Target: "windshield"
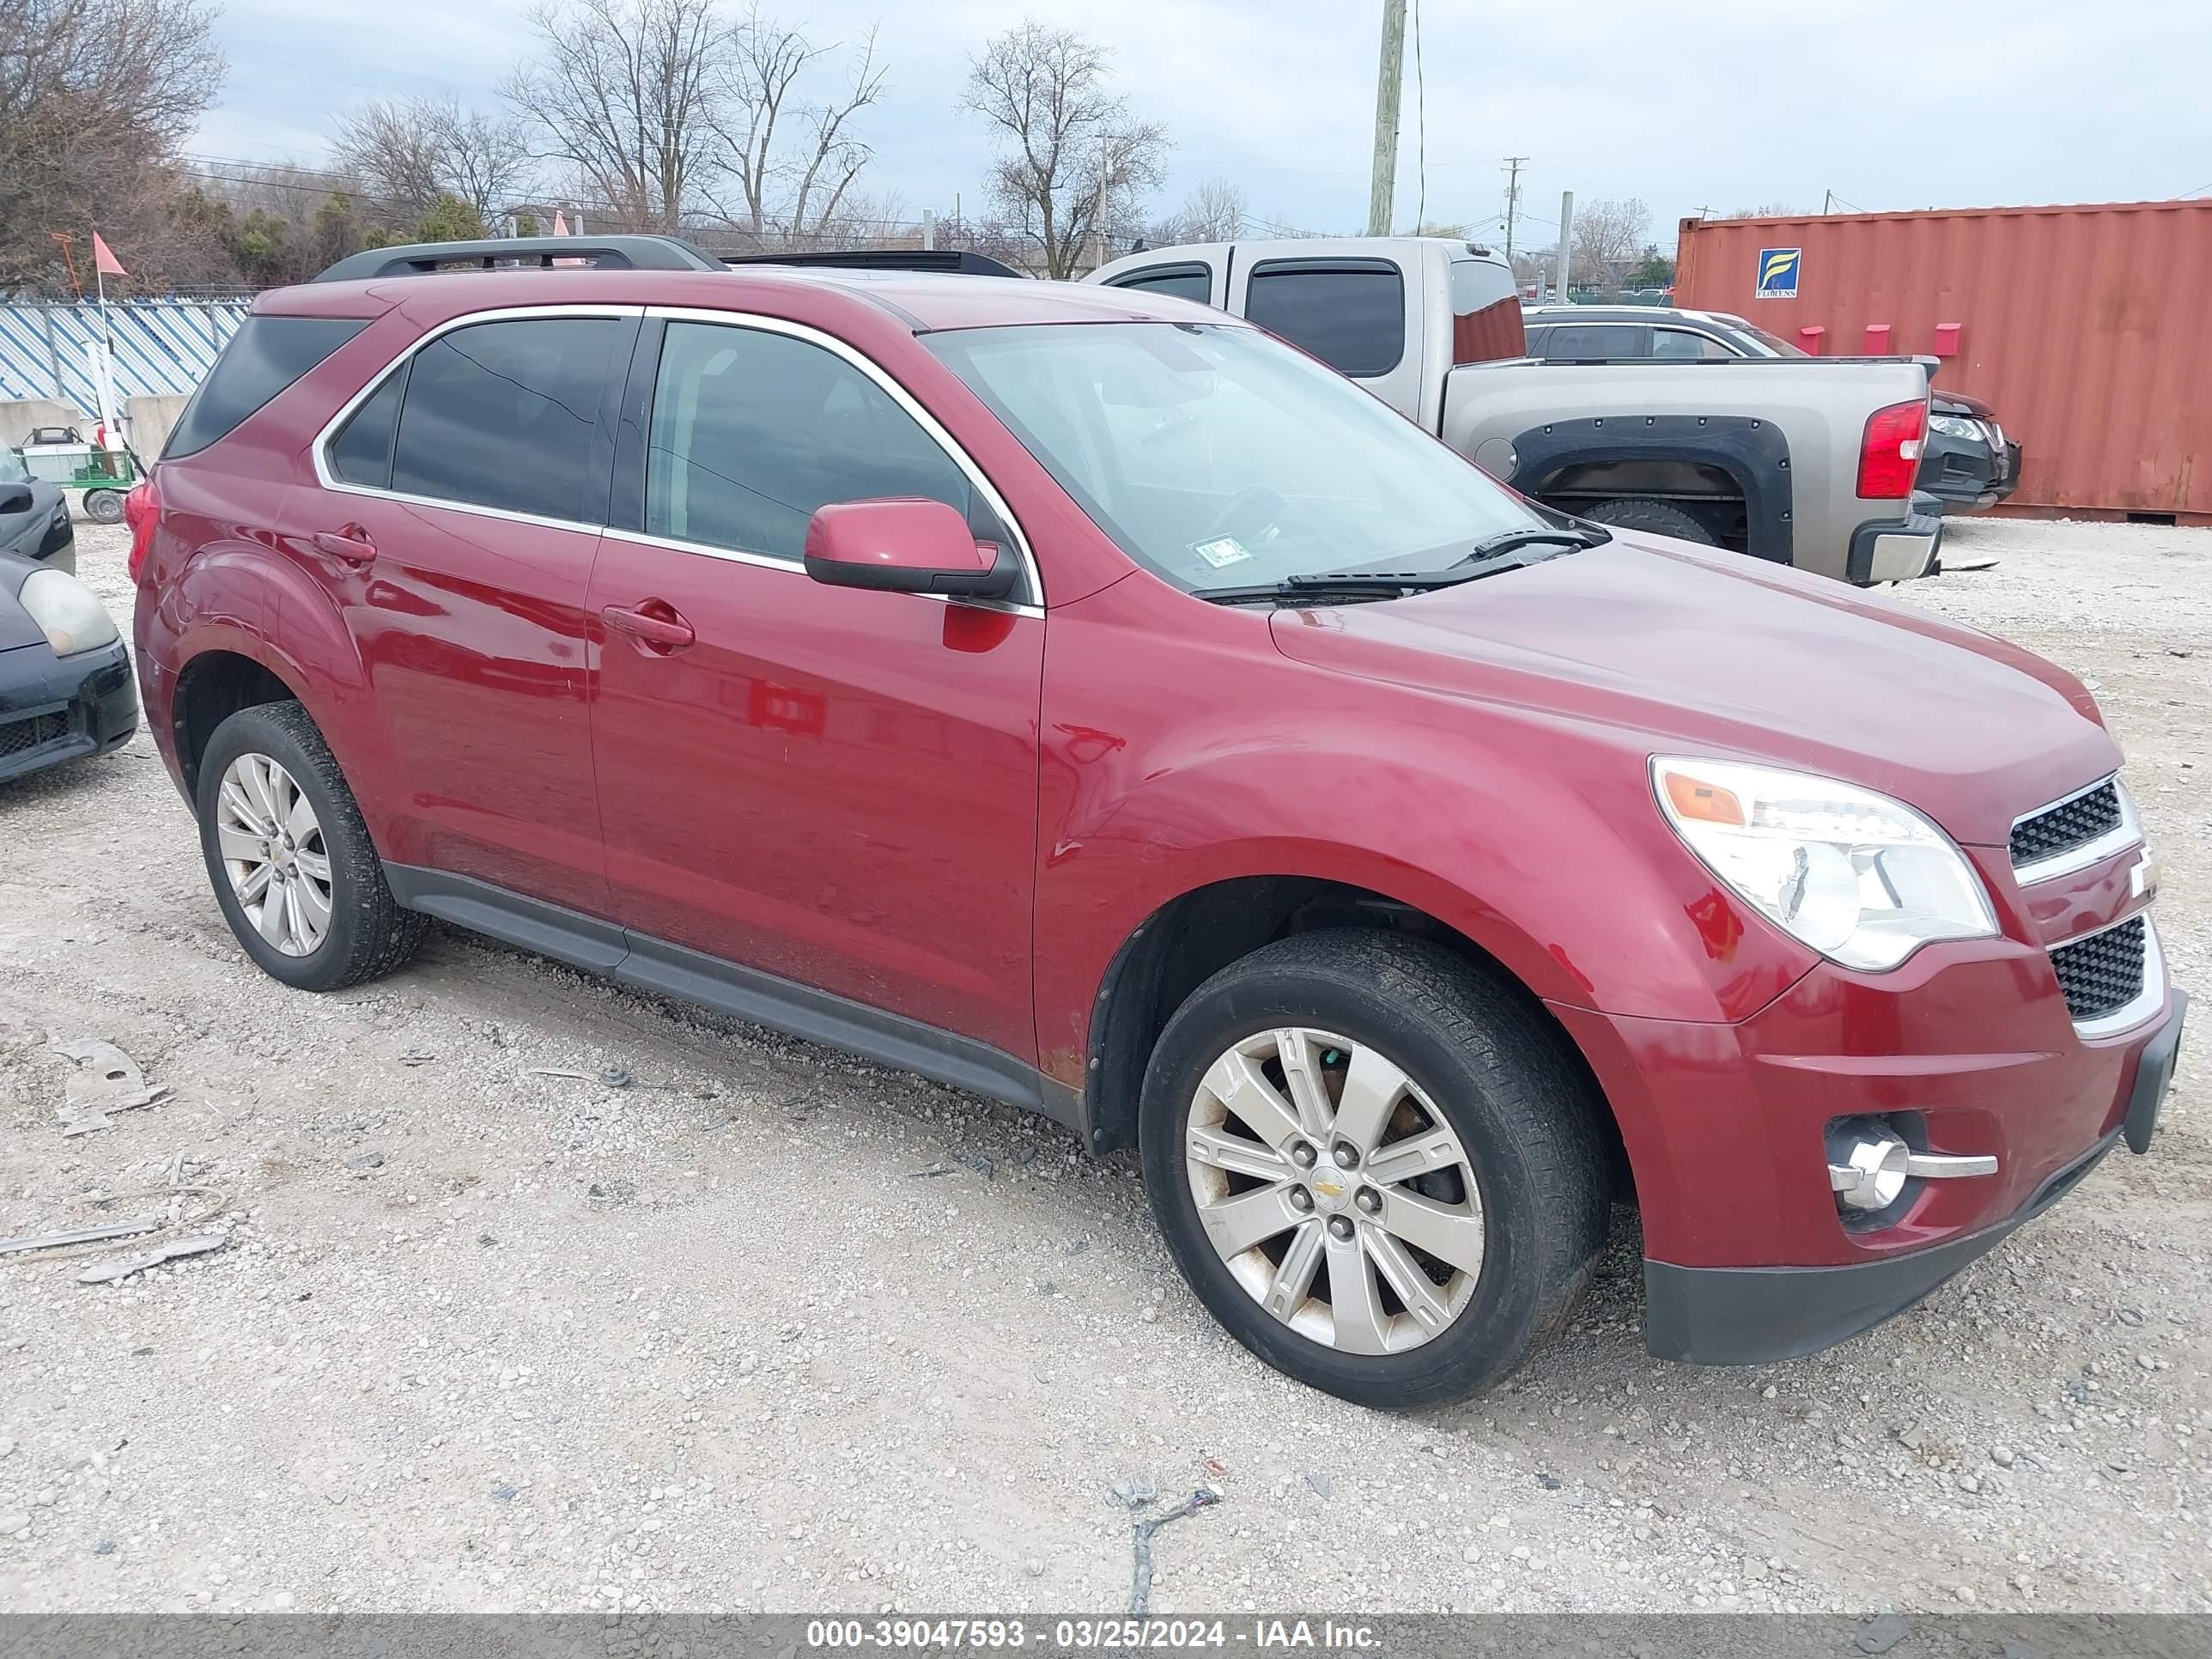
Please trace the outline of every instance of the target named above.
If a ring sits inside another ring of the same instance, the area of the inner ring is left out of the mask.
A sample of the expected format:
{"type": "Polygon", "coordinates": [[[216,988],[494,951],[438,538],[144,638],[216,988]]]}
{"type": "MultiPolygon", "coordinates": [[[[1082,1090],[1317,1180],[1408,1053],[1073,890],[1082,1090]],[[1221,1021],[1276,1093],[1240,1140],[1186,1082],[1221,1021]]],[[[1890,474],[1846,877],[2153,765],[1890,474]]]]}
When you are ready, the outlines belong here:
{"type": "Polygon", "coordinates": [[[0,483],[23,483],[31,481],[26,465],[19,455],[11,448],[0,444],[0,483]]]}
{"type": "Polygon", "coordinates": [[[1085,511],[1132,558],[1190,591],[1279,581],[1294,574],[1367,568],[1435,569],[1457,562],[1478,541],[1510,531],[1551,527],[1510,493],[1353,384],[1254,328],[1218,325],[1145,323],[1020,326],[932,333],[924,343],[975,392],[1085,511]]]}

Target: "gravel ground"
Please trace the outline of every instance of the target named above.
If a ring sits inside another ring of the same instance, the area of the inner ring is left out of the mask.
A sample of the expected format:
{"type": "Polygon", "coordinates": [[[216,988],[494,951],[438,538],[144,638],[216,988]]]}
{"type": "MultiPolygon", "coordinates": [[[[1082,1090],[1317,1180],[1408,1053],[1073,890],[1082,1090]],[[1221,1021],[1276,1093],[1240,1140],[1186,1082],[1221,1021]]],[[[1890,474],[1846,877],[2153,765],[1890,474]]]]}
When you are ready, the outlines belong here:
{"type": "MultiPolygon", "coordinates": [[[[77,1285],[82,1259],[0,1265],[0,1608],[1118,1610],[1130,1595],[1130,1494],[1218,1486],[1224,1500],[1158,1534],[1153,1609],[2209,1609],[2211,1147],[2203,1034],[2187,1053],[2154,1158],[2115,1157],[2054,1212],[1886,1328],[1813,1359],[1742,1371],[1662,1365],[1644,1355],[1630,1224],[1568,1334],[1487,1399],[1411,1419],[1368,1413],[1294,1386],[1243,1354],[1181,1287],[1152,1228],[1132,1158],[1086,1159],[1057,1127],[915,1079],[599,985],[546,962],[441,932],[404,974],[333,997],[293,994],[250,969],[211,901],[186,814],[143,733],[123,753],[0,788],[0,1237],[158,1212],[172,1165],[222,1194],[229,1248],[106,1285],[77,1285]],[[119,1043],[169,1095],[100,1133],[64,1139],[57,1119],[69,1069],[49,1043],[89,1034],[119,1043]],[[629,1072],[628,1089],[539,1072],[629,1072]]],[[[1954,529],[1953,555],[1995,554],[1998,568],[1916,584],[1909,598],[2039,648],[2090,679],[2112,715],[2166,870],[2163,930],[2182,982],[2211,984],[2212,532],[1977,522],[1954,529]]],[[[124,616],[123,532],[83,528],[83,571],[124,616]]]]}

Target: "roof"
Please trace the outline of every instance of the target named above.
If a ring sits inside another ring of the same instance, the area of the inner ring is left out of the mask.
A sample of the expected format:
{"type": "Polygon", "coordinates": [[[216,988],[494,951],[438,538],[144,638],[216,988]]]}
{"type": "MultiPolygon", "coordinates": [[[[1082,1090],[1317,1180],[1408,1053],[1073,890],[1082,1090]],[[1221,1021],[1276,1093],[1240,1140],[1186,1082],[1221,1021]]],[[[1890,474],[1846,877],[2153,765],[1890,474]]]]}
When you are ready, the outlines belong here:
{"type": "Polygon", "coordinates": [[[395,304],[419,302],[444,313],[547,304],[635,304],[724,309],[774,308],[780,298],[836,295],[896,318],[916,331],[1057,323],[1235,320],[1208,307],[1141,291],[1023,278],[751,264],[724,270],[629,270],[605,267],[489,270],[325,281],[269,292],[253,307],[262,313],[335,316],[379,314],[395,304]]]}
{"type": "Polygon", "coordinates": [[[1630,305],[1604,306],[1577,305],[1571,303],[1523,307],[1524,314],[1532,319],[1540,318],[1547,322],[1579,321],[1613,323],[1623,322],[1686,321],[1709,323],[1717,320],[1713,313],[1681,307],[1630,305]]]}

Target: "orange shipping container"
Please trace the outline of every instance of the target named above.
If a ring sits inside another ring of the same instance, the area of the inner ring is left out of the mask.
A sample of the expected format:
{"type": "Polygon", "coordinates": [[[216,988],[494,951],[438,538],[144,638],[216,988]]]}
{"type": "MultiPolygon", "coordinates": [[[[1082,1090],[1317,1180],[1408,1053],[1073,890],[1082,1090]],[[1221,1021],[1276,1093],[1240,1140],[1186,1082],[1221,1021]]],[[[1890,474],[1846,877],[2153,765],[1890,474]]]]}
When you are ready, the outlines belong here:
{"type": "Polygon", "coordinates": [[[2212,517],[2212,200],[1681,222],[1675,304],[1735,313],[1782,337],[1833,356],[1875,351],[1943,356],[1935,384],[1984,399],[2024,453],[2021,483],[2008,507],[2212,517]]]}

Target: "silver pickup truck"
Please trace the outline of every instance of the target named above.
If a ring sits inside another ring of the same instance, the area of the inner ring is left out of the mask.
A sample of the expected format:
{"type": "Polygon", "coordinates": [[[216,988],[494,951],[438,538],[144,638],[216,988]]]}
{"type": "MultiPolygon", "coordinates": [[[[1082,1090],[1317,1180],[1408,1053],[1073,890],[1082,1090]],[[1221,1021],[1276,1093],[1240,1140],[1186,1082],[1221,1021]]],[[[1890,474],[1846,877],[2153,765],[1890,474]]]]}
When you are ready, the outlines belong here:
{"type": "Polygon", "coordinates": [[[1943,524],[1932,500],[1912,496],[1930,398],[1926,365],[1910,358],[1711,358],[1539,362],[1528,359],[1518,291],[1504,259],[1480,245],[1435,238],[1358,238],[1190,245],[1138,252],[1107,264],[1085,280],[1178,295],[1245,316],[1344,373],[1503,481],[1560,509],[1592,520],[1722,546],[1860,584],[1917,577],[1933,568],[1943,524]]]}

